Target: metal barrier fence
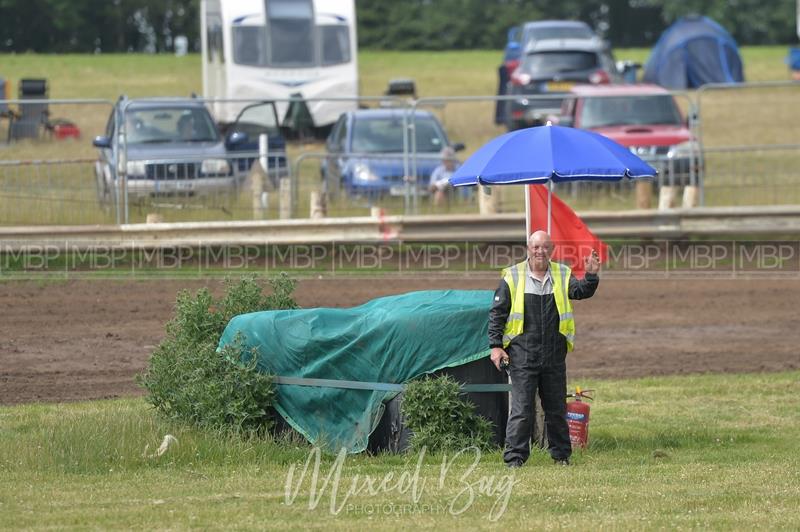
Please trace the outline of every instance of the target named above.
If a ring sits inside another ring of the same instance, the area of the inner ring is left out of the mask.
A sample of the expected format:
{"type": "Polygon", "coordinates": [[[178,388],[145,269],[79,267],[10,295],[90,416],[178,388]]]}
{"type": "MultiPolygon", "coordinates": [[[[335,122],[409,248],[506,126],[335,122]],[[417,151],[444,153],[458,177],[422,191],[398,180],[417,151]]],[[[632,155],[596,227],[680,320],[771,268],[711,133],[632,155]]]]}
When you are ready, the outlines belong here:
{"type": "Polygon", "coordinates": [[[96,151],[91,144],[91,135],[102,133],[113,105],[112,101],[99,99],[65,100],[26,100],[17,99],[3,101],[0,105],[5,111],[0,121],[0,225],[76,224],[115,223],[116,213],[98,203],[94,174],[96,151]]]}
{"type": "Polygon", "coordinates": [[[0,225],[11,225],[106,224],[115,222],[116,217],[111,205],[100,208],[97,199],[97,192],[94,181],[85,177],[94,174],[94,159],[65,159],[22,161],[0,161],[0,225]]]}
{"type": "Polygon", "coordinates": [[[800,107],[800,82],[763,82],[743,84],[712,84],[701,87],[694,95],[699,116],[698,135],[704,149],[706,176],[703,204],[711,206],[740,205],[798,204],[800,200],[800,107]]]}
{"type": "MultiPolygon", "coordinates": [[[[487,141],[508,129],[495,121],[497,109],[511,104],[519,96],[430,97],[412,101],[389,97],[341,99],[353,108],[379,108],[384,121],[357,132],[362,140],[356,142],[354,130],[364,125],[338,121],[327,140],[284,141],[276,124],[247,123],[238,127],[246,140],[230,138],[237,128],[231,124],[217,142],[189,142],[199,149],[190,154],[182,149],[157,150],[158,139],[177,140],[183,112],[153,112],[140,123],[127,120],[137,114],[135,103],[98,100],[48,101],[50,123],[41,125],[32,138],[2,138],[0,145],[0,225],[144,222],[147,218],[168,221],[194,221],[366,215],[377,211],[390,214],[478,213],[475,190],[438,192],[431,182],[432,171],[444,164],[441,153],[446,144],[467,146],[452,157],[462,161],[487,141]],[[75,128],[56,131],[55,124],[74,124],[75,128]],[[100,148],[92,144],[94,136],[106,137],[100,148]]],[[[661,170],[652,197],[662,186],[694,184],[700,187],[702,205],[731,205],[800,204],[800,106],[796,105],[800,83],[772,83],[705,87],[693,93],[673,93],[697,142],[681,160],[673,149],[638,146],[637,152],[661,170]]],[[[576,209],[631,209],[637,205],[633,182],[571,183],[556,185],[555,192],[576,209]]],[[[525,209],[521,187],[493,187],[498,212],[520,212],[525,209]]],[[[254,100],[192,100],[200,108],[212,108],[221,102],[244,108],[265,104],[254,100]]],[[[541,100],[553,99],[552,108],[569,107],[561,96],[542,96],[541,100]]],[[[25,101],[8,100],[11,109],[25,101]]],[[[161,100],[164,107],[178,100],[161,100]]]]}

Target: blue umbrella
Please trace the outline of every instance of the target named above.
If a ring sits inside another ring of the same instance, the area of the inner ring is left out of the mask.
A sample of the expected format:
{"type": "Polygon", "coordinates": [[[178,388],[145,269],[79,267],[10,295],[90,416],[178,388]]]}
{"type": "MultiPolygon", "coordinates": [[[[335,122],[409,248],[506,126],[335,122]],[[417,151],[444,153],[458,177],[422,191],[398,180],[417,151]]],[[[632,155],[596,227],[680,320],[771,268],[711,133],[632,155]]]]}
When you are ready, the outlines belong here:
{"type": "Polygon", "coordinates": [[[626,148],[606,137],[591,131],[566,127],[547,125],[519,130],[502,135],[488,142],[463,163],[450,179],[452,186],[515,184],[543,184],[549,181],[558,182],[577,180],[618,180],[624,177],[633,178],[655,177],[657,171],[626,148]]]}
{"type": "MultiPolygon", "coordinates": [[[[624,178],[650,178],[657,174],[656,170],[626,148],[612,140],[592,131],[548,125],[523,129],[505,134],[489,141],[464,162],[449,180],[453,186],[519,184],[540,184],[578,180],[616,181],[624,178]]],[[[551,205],[548,201],[548,232],[551,205]]]]}

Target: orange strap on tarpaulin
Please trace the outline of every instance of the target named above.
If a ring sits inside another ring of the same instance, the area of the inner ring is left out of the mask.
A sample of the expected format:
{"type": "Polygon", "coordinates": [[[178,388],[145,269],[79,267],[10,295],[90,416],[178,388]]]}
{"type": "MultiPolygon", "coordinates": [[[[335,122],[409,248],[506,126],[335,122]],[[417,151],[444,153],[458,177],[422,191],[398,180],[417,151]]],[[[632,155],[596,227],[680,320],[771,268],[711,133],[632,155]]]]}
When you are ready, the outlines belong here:
{"type": "MultiPolygon", "coordinates": [[[[575,212],[554,193],[552,193],[550,236],[555,246],[552,259],[566,264],[572,268],[572,274],[579,278],[583,278],[585,274],[584,267],[584,257],[590,256],[592,249],[596,250],[602,263],[607,262],[608,252],[608,246],[592,232],[575,212]]],[[[546,185],[527,185],[527,192],[529,196],[529,225],[531,233],[540,230],[547,230],[548,224],[548,191],[546,185]]]]}

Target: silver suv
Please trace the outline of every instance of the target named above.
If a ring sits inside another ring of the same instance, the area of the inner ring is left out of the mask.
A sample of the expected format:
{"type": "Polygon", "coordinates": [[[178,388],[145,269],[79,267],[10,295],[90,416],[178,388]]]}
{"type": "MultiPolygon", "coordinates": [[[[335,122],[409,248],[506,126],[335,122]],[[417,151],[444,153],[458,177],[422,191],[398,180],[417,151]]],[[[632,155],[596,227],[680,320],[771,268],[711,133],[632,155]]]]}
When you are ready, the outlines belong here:
{"type": "Polygon", "coordinates": [[[122,97],[112,110],[107,123],[105,135],[94,138],[93,145],[98,148],[98,158],[95,168],[100,203],[110,203],[122,172],[127,176],[127,195],[135,197],[185,195],[189,196],[229,190],[236,186],[236,176],[228,157],[225,142],[203,102],[189,98],[128,100],[122,97]]]}

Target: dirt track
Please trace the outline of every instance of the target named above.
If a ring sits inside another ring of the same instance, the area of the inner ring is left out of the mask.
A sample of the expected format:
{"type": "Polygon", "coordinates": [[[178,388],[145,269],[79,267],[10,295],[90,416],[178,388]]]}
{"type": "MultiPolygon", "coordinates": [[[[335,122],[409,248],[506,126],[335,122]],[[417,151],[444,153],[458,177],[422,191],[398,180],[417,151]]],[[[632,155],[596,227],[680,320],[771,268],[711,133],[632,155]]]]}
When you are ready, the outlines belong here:
{"type": "MultiPolygon", "coordinates": [[[[569,359],[570,376],[621,377],[702,372],[774,371],[800,367],[800,328],[797,321],[796,301],[800,301],[800,280],[611,280],[605,279],[594,299],[577,302],[578,346],[569,359]]],[[[0,404],[103,398],[141,394],[133,379],[146,365],[149,354],[164,334],[164,323],[170,318],[178,289],[208,286],[218,294],[221,290],[220,281],[140,281],[74,280],[59,282],[14,281],[0,283],[0,404]]],[[[495,289],[496,278],[441,277],[430,279],[312,279],[299,282],[296,294],[300,306],[353,306],[378,296],[425,289],[495,289]]]]}

